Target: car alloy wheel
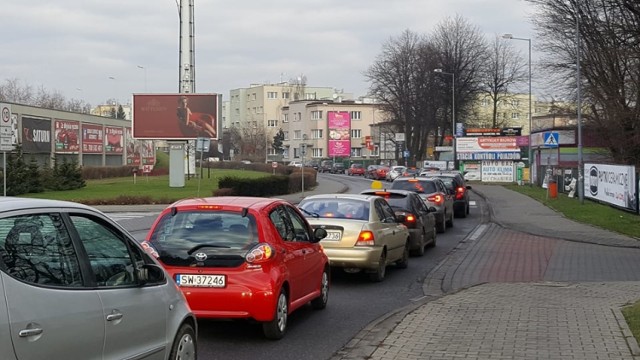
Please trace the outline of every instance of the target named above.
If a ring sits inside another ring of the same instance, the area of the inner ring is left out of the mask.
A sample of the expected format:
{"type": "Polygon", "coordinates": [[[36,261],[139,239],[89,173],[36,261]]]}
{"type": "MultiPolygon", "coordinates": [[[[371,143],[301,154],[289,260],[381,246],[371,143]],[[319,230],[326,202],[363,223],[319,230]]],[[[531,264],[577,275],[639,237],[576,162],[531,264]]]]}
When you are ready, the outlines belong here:
{"type": "Polygon", "coordinates": [[[274,319],[271,321],[263,323],[263,330],[264,334],[268,339],[277,340],[283,338],[286,332],[287,327],[288,309],[288,300],[284,289],[281,289],[277,301],[275,310],[274,319]]]}
{"type": "Polygon", "coordinates": [[[421,255],[422,257],[425,253],[426,240],[425,231],[423,227],[420,236],[419,247],[413,251],[413,254],[420,257],[421,255]]]}
{"type": "Polygon", "coordinates": [[[429,244],[429,247],[432,248],[436,246],[436,239],[437,229],[434,225],[432,236],[432,240],[429,244]]]}
{"type": "Polygon", "coordinates": [[[404,249],[402,256],[402,258],[397,262],[396,263],[396,267],[401,269],[405,269],[407,268],[409,264],[410,249],[410,243],[409,239],[407,239],[405,244],[404,249]]]}
{"type": "Polygon", "coordinates": [[[322,274],[321,279],[321,283],[320,296],[315,299],[311,301],[312,308],[320,310],[320,309],[325,309],[328,301],[329,287],[330,282],[329,277],[329,269],[325,268],[322,274]]]}

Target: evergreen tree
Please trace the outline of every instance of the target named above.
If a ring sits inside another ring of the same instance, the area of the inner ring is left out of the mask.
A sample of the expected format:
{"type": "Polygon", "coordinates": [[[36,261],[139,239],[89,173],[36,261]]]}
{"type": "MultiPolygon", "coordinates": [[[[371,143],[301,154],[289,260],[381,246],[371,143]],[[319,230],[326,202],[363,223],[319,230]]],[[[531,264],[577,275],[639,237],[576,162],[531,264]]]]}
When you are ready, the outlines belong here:
{"type": "Polygon", "coordinates": [[[126,115],[123,109],[122,105],[119,105],[117,111],[117,113],[115,117],[118,119],[126,119],[126,115]]]}
{"type": "Polygon", "coordinates": [[[27,175],[26,180],[28,187],[28,193],[36,193],[43,192],[44,188],[42,175],[37,162],[33,157],[27,167],[28,177],[27,175]]]}
{"type": "Polygon", "coordinates": [[[272,148],[275,150],[277,154],[282,154],[284,151],[283,142],[285,137],[284,133],[282,129],[280,129],[273,138],[272,148]]]}
{"type": "Polygon", "coordinates": [[[24,161],[21,147],[17,146],[15,151],[8,154],[7,159],[7,176],[6,180],[7,186],[7,195],[11,196],[15,196],[28,193],[29,189],[28,182],[24,180],[29,178],[29,173],[26,165],[24,161]]]}

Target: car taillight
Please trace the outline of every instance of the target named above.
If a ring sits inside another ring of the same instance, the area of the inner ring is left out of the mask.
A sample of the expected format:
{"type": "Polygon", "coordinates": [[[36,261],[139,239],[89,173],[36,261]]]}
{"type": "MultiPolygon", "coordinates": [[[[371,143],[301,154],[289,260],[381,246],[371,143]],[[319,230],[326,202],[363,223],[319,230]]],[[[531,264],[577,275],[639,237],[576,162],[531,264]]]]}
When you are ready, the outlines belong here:
{"type": "Polygon", "coordinates": [[[463,199],[465,191],[465,188],[463,187],[457,187],[456,190],[456,199],[463,199]]]}
{"type": "Polygon", "coordinates": [[[373,246],[375,243],[374,235],[373,232],[369,231],[361,231],[358,237],[357,241],[355,245],[358,246],[373,246]]]}
{"type": "Polygon", "coordinates": [[[267,244],[263,243],[259,244],[249,251],[245,257],[246,262],[250,264],[259,264],[264,263],[270,260],[273,256],[274,252],[271,246],[267,244]]]}
{"type": "Polygon", "coordinates": [[[408,214],[405,216],[405,220],[404,224],[409,228],[415,228],[417,219],[416,220],[416,216],[412,214],[408,214]]]}
{"type": "Polygon", "coordinates": [[[159,258],[159,255],[157,251],[147,240],[141,242],[141,245],[145,252],[154,257],[155,258],[159,258]]]}
{"type": "Polygon", "coordinates": [[[428,201],[433,202],[437,205],[442,205],[443,201],[444,203],[444,198],[442,195],[438,194],[437,195],[431,196],[427,198],[428,201]]]}

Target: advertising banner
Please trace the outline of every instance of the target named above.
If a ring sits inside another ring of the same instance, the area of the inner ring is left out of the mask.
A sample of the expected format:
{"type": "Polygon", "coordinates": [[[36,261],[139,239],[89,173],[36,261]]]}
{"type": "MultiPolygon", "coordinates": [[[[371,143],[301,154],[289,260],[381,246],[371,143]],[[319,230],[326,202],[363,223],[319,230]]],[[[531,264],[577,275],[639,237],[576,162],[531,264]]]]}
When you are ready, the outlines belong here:
{"type": "Polygon", "coordinates": [[[104,147],[104,133],[102,125],[98,125],[88,124],[82,123],[82,152],[86,154],[102,154],[104,147]]]}
{"type": "Polygon", "coordinates": [[[198,137],[204,137],[218,140],[218,96],[214,94],[133,94],[133,137],[149,139],[194,139],[198,137]]]}
{"type": "Polygon", "coordinates": [[[51,153],[51,121],[48,119],[41,119],[22,116],[22,148],[25,153],[51,153]]]}
{"type": "Polygon", "coordinates": [[[612,165],[585,163],[584,166],[585,180],[584,185],[585,189],[584,193],[586,197],[611,204],[631,211],[637,211],[637,202],[636,204],[637,190],[636,171],[635,166],[612,165]]]}
{"type": "Polygon", "coordinates": [[[78,121],[58,120],[54,120],[55,153],[64,153],[69,154],[78,153],[80,148],[79,139],[79,134],[80,124],[78,121]]]}
{"type": "Polygon", "coordinates": [[[474,153],[466,152],[458,152],[455,157],[459,160],[521,160],[521,152],[478,152],[474,153]]]}
{"type": "Polygon", "coordinates": [[[348,157],[351,155],[350,126],[351,126],[350,115],[349,111],[341,111],[339,112],[331,111],[327,113],[328,119],[328,130],[329,134],[328,143],[328,157],[348,157]]]}
{"type": "Polygon", "coordinates": [[[139,167],[141,164],[141,159],[140,148],[137,142],[133,139],[131,129],[130,127],[126,127],[125,132],[126,154],[126,164],[129,166],[135,166],[139,167]]]}
{"type": "Polygon", "coordinates": [[[515,166],[513,161],[483,161],[481,167],[481,178],[483,182],[515,182],[515,172],[514,168],[515,166]]]}
{"type": "Polygon", "coordinates": [[[104,126],[105,138],[105,154],[123,154],[124,150],[124,130],[122,127],[104,126]]]}
{"type": "Polygon", "coordinates": [[[514,152],[519,152],[520,148],[517,144],[517,137],[465,137],[456,139],[456,150],[459,152],[497,152],[501,151],[514,152]]]}

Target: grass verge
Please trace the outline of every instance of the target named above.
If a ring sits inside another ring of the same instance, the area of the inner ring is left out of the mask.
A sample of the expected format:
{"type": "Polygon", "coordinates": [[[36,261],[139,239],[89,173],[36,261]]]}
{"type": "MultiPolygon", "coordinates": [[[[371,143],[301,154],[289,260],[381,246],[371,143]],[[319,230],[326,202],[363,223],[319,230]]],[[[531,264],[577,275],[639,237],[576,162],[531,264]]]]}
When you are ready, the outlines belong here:
{"type": "Polygon", "coordinates": [[[585,199],[582,205],[578,198],[570,198],[565,194],[559,193],[557,198],[548,198],[546,189],[539,187],[535,187],[512,185],[505,185],[506,188],[526,195],[561,213],[568,218],[583,223],[591,224],[598,227],[629,236],[640,238],[640,219],[638,215],[624,211],[608,205],[599,203],[585,199]]]}
{"type": "MultiPolygon", "coordinates": [[[[218,189],[218,179],[227,176],[232,176],[248,178],[257,178],[271,175],[263,172],[244,170],[203,169],[202,179],[194,178],[185,181],[185,187],[169,187],[169,176],[152,176],[140,175],[136,176],[135,181],[133,176],[122,178],[114,178],[86,181],[87,186],[81,189],[65,191],[48,191],[40,193],[26,194],[20,197],[53,199],[95,204],[100,199],[106,204],[118,198],[145,198],[156,204],[167,204],[179,199],[193,197],[204,197],[211,196],[213,191],[218,189]]],[[[198,168],[197,175],[201,174],[198,168]]]]}

